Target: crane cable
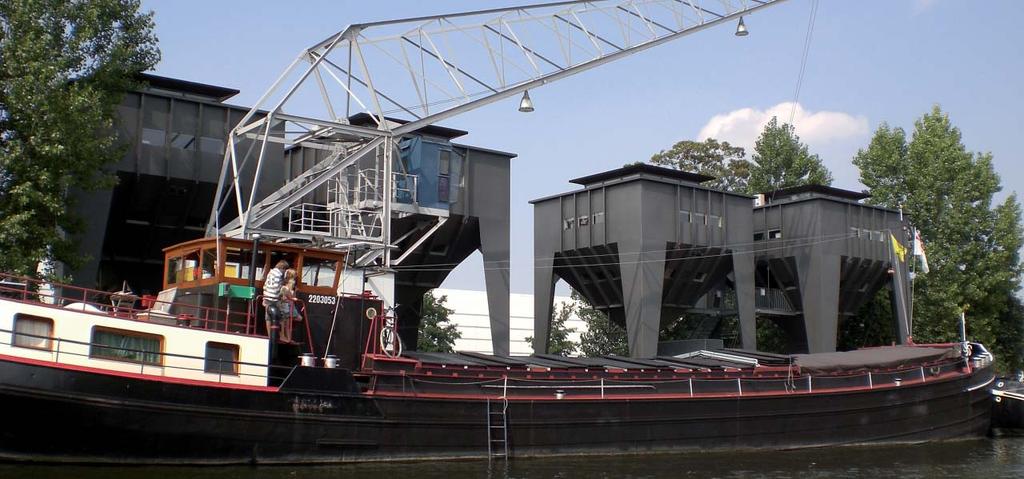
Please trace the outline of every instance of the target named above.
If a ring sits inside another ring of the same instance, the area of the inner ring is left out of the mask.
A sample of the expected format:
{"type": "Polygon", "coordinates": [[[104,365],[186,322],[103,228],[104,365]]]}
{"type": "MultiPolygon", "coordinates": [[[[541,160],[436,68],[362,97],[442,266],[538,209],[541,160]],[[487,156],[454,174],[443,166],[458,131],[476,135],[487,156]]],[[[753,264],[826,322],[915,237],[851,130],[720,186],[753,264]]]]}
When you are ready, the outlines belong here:
{"type": "Polygon", "coordinates": [[[801,56],[801,60],[790,113],[789,124],[793,125],[796,110],[798,103],[800,92],[801,91],[810,47],[812,42],[815,23],[819,4],[819,0],[811,0],[811,8],[801,56]]]}

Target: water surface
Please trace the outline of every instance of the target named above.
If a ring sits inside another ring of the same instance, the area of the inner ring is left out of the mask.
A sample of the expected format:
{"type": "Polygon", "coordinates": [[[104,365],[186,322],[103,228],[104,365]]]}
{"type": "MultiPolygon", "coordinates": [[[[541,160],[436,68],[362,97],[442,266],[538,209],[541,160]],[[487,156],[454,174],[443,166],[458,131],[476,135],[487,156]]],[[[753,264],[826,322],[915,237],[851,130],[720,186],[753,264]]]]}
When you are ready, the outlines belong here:
{"type": "Polygon", "coordinates": [[[742,478],[753,477],[776,478],[929,478],[952,477],[1024,478],[1024,438],[1002,438],[903,446],[877,447],[850,447],[773,452],[703,453],[514,459],[510,461],[452,461],[381,463],[329,466],[189,467],[135,467],[0,465],[0,479],[66,478],[71,479],[154,479],[177,478],[214,479],[321,479],[346,478],[434,479],[483,478],[491,479],[578,478],[742,478]]]}

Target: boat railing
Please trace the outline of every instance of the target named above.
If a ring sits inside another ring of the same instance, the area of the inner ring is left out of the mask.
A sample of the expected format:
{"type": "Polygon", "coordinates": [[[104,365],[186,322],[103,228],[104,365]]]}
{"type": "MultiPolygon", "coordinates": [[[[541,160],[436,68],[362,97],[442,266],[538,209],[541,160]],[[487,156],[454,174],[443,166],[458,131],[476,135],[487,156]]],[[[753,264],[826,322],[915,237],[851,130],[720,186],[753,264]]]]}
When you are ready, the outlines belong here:
{"type": "MultiPolygon", "coordinates": [[[[114,361],[123,364],[133,364],[138,366],[137,374],[167,377],[178,377],[172,374],[167,374],[167,370],[191,373],[204,373],[206,380],[221,383],[236,384],[247,378],[278,382],[286,378],[292,367],[240,361],[229,361],[217,358],[211,358],[158,351],[144,350],[35,334],[4,329],[0,329],[0,333],[8,339],[0,339],[0,346],[26,347],[17,343],[16,338],[20,337],[52,342],[49,350],[53,363],[68,364],[67,356],[114,361]],[[151,355],[159,358],[158,362],[128,359],[137,355],[151,355]],[[176,359],[178,364],[171,364],[166,360],[170,358],[176,359]],[[110,357],[117,355],[123,356],[117,359],[110,357]],[[97,355],[97,351],[103,351],[103,355],[97,355]],[[185,365],[194,362],[195,366],[185,365]],[[216,381],[212,380],[215,373],[216,381]]],[[[29,347],[36,351],[46,348],[29,347]]]]}
{"type": "Polygon", "coordinates": [[[665,395],[697,397],[710,396],[738,396],[811,393],[827,391],[847,391],[899,387],[925,383],[963,372],[965,364],[961,359],[945,361],[886,370],[861,371],[839,374],[820,372],[771,377],[702,377],[694,375],[672,378],[653,379],[648,377],[576,379],[571,380],[510,377],[487,379],[460,377],[443,378],[439,377],[423,378],[407,375],[394,378],[396,382],[378,381],[378,391],[414,391],[418,394],[449,394],[474,390],[481,395],[515,398],[553,395],[557,398],[568,396],[585,396],[602,399],[652,395],[665,395]]]}
{"type": "Polygon", "coordinates": [[[263,337],[258,331],[253,313],[248,307],[237,310],[223,309],[185,303],[178,301],[171,302],[154,299],[147,301],[142,297],[126,291],[108,292],[71,285],[50,282],[28,277],[0,273],[0,296],[22,302],[123,319],[152,322],[162,324],[263,337]],[[175,311],[171,315],[164,311],[175,311]]]}

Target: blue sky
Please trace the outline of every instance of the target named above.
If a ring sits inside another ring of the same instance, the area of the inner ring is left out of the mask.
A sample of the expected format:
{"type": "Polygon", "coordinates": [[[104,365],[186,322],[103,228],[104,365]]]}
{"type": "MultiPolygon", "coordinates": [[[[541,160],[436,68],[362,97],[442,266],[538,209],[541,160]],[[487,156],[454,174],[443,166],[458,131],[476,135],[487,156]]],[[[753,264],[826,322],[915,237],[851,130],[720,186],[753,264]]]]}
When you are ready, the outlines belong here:
{"type": "MultiPolygon", "coordinates": [[[[516,111],[518,100],[507,100],[446,121],[444,125],[471,131],[460,142],[518,153],[512,167],[512,291],[532,292],[532,212],[528,200],[575,188],[567,180],[647,158],[681,139],[697,139],[703,131],[745,146],[752,143],[760,122],[777,112],[788,118],[793,99],[811,0],[790,0],[745,19],[752,34],[744,38],[733,37],[732,26],[719,26],[530,92],[538,110],[527,115],[516,111]]],[[[1019,38],[1019,19],[1024,17],[1024,1],[889,0],[840,1],[821,0],[795,122],[798,134],[835,174],[835,186],[858,189],[857,172],[850,159],[882,121],[911,131],[914,120],[938,103],[961,130],[968,150],[992,152],[1005,192],[1024,191],[1024,154],[1020,145],[1024,132],[1024,45],[1019,38]]],[[[352,23],[528,3],[521,1],[247,1],[146,0],[142,8],[154,11],[163,58],[155,73],[242,90],[230,103],[250,106],[301,50],[352,23]]],[[[480,290],[483,276],[478,256],[457,269],[444,286],[480,290]]]]}

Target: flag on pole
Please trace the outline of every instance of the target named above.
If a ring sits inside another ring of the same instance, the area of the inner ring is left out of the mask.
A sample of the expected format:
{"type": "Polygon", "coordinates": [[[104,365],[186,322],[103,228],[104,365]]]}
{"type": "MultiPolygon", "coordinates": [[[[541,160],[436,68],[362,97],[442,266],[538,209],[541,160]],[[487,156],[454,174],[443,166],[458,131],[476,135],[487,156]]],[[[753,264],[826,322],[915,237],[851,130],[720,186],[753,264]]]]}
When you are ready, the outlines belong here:
{"type": "Polygon", "coordinates": [[[925,251],[919,230],[914,229],[914,245],[913,252],[914,256],[919,257],[921,261],[921,271],[925,273],[929,273],[929,268],[927,259],[925,251]]]}
{"type": "Polygon", "coordinates": [[[897,240],[895,236],[890,233],[890,237],[894,253],[895,253],[901,262],[906,262],[906,248],[897,240]]]}

